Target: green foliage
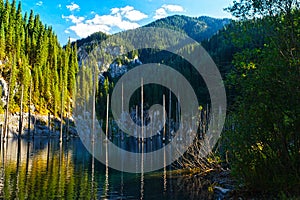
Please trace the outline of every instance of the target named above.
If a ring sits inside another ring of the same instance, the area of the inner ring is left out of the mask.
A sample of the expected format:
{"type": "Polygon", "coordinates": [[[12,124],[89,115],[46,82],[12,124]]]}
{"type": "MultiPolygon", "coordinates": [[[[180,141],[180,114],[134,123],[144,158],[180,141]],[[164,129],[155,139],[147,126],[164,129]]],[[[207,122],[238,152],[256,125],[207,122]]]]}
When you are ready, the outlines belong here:
{"type": "MultiPolygon", "coordinates": [[[[114,62],[120,65],[126,65],[130,71],[130,69],[136,66],[136,64],[130,62],[130,59],[134,59],[138,56],[142,63],[159,63],[171,66],[185,76],[191,83],[201,103],[205,105],[209,102],[209,95],[205,84],[202,78],[193,66],[182,58],[166,51],[162,51],[158,49],[143,49],[141,50],[135,50],[119,57],[110,63],[114,62]]],[[[215,19],[207,17],[192,18],[190,17],[176,15],[167,18],[158,20],[146,26],[149,27],[167,28],[185,33],[197,41],[202,41],[209,38],[215,34],[227,24],[230,23],[230,19],[215,19]]],[[[104,110],[99,108],[106,107],[106,96],[111,93],[113,86],[118,80],[118,78],[111,78],[109,72],[103,74],[105,78],[102,83],[99,84],[99,89],[97,92],[97,102],[98,110],[104,110]]],[[[152,84],[144,87],[145,101],[145,105],[152,105],[158,103],[162,103],[162,94],[169,96],[169,89],[152,84]]],[[[99,44],[109,36],[99,32],[92,35],[87,38],[76,41],[80,50],[79,55],[80,58],[84,57],[86,53],[90,53],[94,46],[99,44]]],[[[139,105],[140,99],[140,95],[137,91],[132,97],[130,102],[130,106],[139,105]]],[[[178,42],[176,37],[167,39],[174,45],[178,42]]],[[[193,46],[189,46],[186,50],[190,53],[195,50],[193,46]]],[[[175,111],[176,99],[173,95],[172,99],[174,107],[171,109],[175,111]]],[[[145,36],[141,41],[145,40],[149,42],[152,39],[145,36]]],[[[100,111],[100,116],[105,116],[105,112],[100,111]]],[[[122,48],[126,50],[126,45],[131,45],[126,43],[122,48]]],[[[176,82],[171,76],[168,80],[176,82]]],[[[158,47],[164,49],[164,43],[158,47]]],[[[123,44],[122,41],[118,41],[117,44],[123,44]]],[[[159,33],[157,33],[157,38],[160,38],[159,33]]],[[[105,60],[109,60],[112,58],[105,58],[105,60]]]]}
{"type": "Polygon", "coordinates": [[[147,27],[151,27],[166,28],[177,31],[186,33],[189,36],[195,40],[199,42],[200,42],[213,36],[218,30],[222,29],[225,25],[230,23],[230,19],[217,19],[204,16],[200,17],[191,17],[175,15],[166,18],[160,19],[145,26],[147,27]]]}
{"type": "Polygon", "coordinates": [[[21,2],[17,5],[15,0],[12,3],[0,1],[0,60],[3,64],[0,67],[0,74],[8,83],[11,78],[10,90],[11,88],[9,108],[11,112],[15,112],[19,107],[21,88],[24,84],[24,101],[23,105],[28,105],[30,85],[32,86],[32,103],[36,106],[36,111],[42,113],[51,112],[56,115],[57,113],[60,99],[61,79],[66,87],[65,102],[72,98],[75,82],[75,76],[78,70],[77,55],[77,51],[76,47],[71,47],[70,41],[66,49],[60,46],[56,35],[52,32],[52,28],[45,25],[40,21],[39,15],[34,15],[33,11],[30,12],[29,19],[27,13],[22,18],[21,2]]]}
{"type": "Polygon", "coordinates": [[[295,8],[299,8],[300,5],[298,0],[240,0],[236,1],[237,0],[233,1],[233,5],[227,8],[226,10],[230,12],[236,17],[240,18],[245,19],[256,17],[267,16],[273,16],[273,17],[279,14],[289,14],[295,8]]]}
{"type": "Polygon", "coordinates": [[[0,60],[4,59],[5,57],[5,36],[4,27],[2,23],[0,26],[0,60]]]}
{"type": "MultiPolygon", "coordinates": [[[[263,46],[246,48],[234,56],[234,69],[228,77],[227,81],[230,87],[235,89],[237,97],[234,103],[234,112],[231,114],[235,122],[235,128],[226,135],[229,140],[229,147],[228,149],[231,153],[231,162],[234,174],[238,177],[251,189],[265,191],[291,191],[296,192],[300,185],[300,155],[299,151],[300,147],[300,90],[299,86],[300,74],[299,75],[300,67],[300,27],[297,21],[300,15],[300,11],[296,9],[287,14],[285,11],[275,16],[268,16],[260,20],[255,20],[255,27],[261,27],[260,37],[265,38],[263,46]]],[[[245,34],[253,40],[257,40],[252,34],[245,34]]],[[[238,43],[243,45],[238,38],[234,38],[238,43]]],[[[248,24],[254,20],[242,22],[248,24]]]]}
{"type": "Polygon", "coordinates": [[[107,39],[110,36],[106,34],[101,32],[96,32],[86,38],[81,39],[76,41],[76,43],[74,41],[72,44],[73,47],[76,44],[78,48],[84,48],[84,50],[88,53],[89,53],[97,46],[103,41],[107,39]]]}

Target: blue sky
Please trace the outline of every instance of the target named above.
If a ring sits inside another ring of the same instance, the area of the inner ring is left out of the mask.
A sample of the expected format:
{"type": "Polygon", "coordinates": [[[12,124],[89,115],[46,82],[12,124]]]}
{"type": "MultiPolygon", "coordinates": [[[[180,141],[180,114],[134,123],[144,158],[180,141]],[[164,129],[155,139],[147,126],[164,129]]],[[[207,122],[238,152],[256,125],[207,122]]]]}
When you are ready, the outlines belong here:
{"type": "Polygon", "coordinates": [[[69,37],[73,40],[86,37],[94,32],[99,31],[109,33],[113,33],[124,30],[135,28],[144,25],[157,19],[176,14],[191,16],[196,17],[205,15],[218,18],[231,17],[231,15],[222,9],[232,4],[232,0],[125,0],[69,0],[65,1],[53,0],[23,0],[22,3],[23,11],[29,11],[32,9],[41,16],[42,21],[48,25],[51,25],[58,37],[61,44],[65,44],[69,37]]]}

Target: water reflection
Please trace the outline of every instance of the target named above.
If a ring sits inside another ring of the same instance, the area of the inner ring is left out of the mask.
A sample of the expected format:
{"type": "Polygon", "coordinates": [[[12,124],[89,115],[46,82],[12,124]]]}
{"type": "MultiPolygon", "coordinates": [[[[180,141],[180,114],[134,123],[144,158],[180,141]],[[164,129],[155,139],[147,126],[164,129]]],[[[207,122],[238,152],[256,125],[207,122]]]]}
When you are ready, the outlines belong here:
{"type": "MultiPolygon", "coordinates": [[[[10,139],[1,145],[0,176],[0,199],[183,199],[187,198],[186,194],[191,194],[192,187],[183,187],[182,180],[179,182],[168,175],[168,168],[166,167],[160,172],[133,174],[116,171],[108,167],[109,161],[107,145],[106,145],[106,164],[104,165],[95,160],[87,151],[79,139],[74,139],[62,144],[57,139],[45,139],[39,138],[32,141],[10,139]]],[[[146,145],[142,143],[137,147],[142,151],[146,151],[146,145]]],[[[140,165],[143,173],[144,162],[143,161],[140,165]]],[[[194,189],[199,191],[199,187],[194,189]]]]}

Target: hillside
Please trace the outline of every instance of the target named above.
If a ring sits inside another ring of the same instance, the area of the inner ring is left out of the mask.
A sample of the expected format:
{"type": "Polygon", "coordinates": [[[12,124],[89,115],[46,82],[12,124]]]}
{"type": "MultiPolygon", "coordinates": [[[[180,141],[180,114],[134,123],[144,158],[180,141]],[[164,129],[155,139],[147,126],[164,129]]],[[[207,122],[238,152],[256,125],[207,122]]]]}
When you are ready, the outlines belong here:
{"type": "Polygon", "coordinates": [[[56,116],[60,114],[62,110],[62,104],[67,106],[72,98],[75,81],[75,76],[78,70],[76,46],[72,47],[70,43],[64,48],[60,45],[56,35],[51,26],[48,26],[40,20],[40,16],[32,11],[27,12],[23,15],[21,2],[18,3],[14,0],[12,2],[0,0],[0,95],[0,113],[4,113],[4,110],[14,113],[22,111],[28,111],[30,106],[32,112],[43,114],[50,113],[56,116]],[[61,98],[61,91],[64,90],[63,101],[61,98]]]}
{"type": "Polygon", "coordinates": [[[178,31],[182,31],[184,32],[189,36],[199,42],[200,42],[211,37],[215,34],[226,25],[230,23],[232,21],[229,19],[218,19],[205,16],[197,17],[190,17],[182,15],[176,15],[164,18],[155,21],[145,26],[146,27],[153,27],[166,28],[178,31]]]}
{"type": "MultiPolygon", "coordinates": [[[[146,25],[143,27],[151,27],[166,28],[177,31],[184,32],[189,36],[199,42],[210,38],[220,30],[227,24],[231,23],[231,20],[226,18],[222,19],[218,19],[205,16],[197,17],[190,17],[182,15],[175,15],[171,16],[157,20],[146,25]]],[[[85,38],[80,39],[76,41],[78,48],[84,46],[86,47],[89,43],[93,44],[98,43],[105,39],[110,35],[100,32],[96,32],[85,38]]],[[[73,41],[72,45],[76,44],[73,41]]]]}
{"type": "MultiPolygon", "coordinates": [[[[201,42],[210,38],[214,35],[220,30],[224,28],[224,26],[230,23],[232,21],[229,19],[218,19],[205,16],[197,17],[191,17],[179,15],[172,16],[157,20],[149,24],[145,25],[145,27],[151,27],[166,28],[186,33],[190,37],[199,42],[201,42]]],[[[101,32],[96,32],[86,38],[83,38],[72,43],[73,45],[77,42],[79,61],[79,63],[86,58],[88,54],[95,46],[101,44],[99,43],[105,39],[110,36],[101,32]]]]}
{"type": "MultiPolygon", "coordinates": [[[[99,107],[105,107],[106,97],[108,90],[112,90],[118,79],[129,70],[137,65],[149,63],[158,63],[165,64],[174,68],[186,77],[190,82],[197,94],[199,102],[203,105],[206,105],[210,100],[207,88],[202,78],[190,64],[180,57],[169,53],[165,51],[150,49],[141,49],[136,52],[131,52],[121,58],[114,61],[109,65],[102,66],[100,70],[102,72],[100,76],[99,94],[97,102],[99,107]]],[[[146,27],[151,27],[166,28],[186,33],[190,37],[199,42],[205,41],[215,35],[228,24],[230,23],[230,19],[218,19],[207,17],[190,17],[179,15],[176,15],[155,21],[145,26],[146,27]]],[[[110,36],[101,32],[97,32],[86,38],[77,41],[79,64],[82,65],[87,62],[87,58],[92,49],[110,36]]],[[[145,90],[150,91],[145,98],[147,100],[146,104],[151,105],[154,103],[159,103],[164,92],[166,94],[168,89],[152,85],[146,86],[145,90]]],[[[135,94],[131,99],[131,104],[139,104],[139,95],[135,94]]],[[[174,45],[177,39],[175,37],[168,39],[174,41],[174,45]]],[[[104,111],[100,111],[100,115],[105,115],[104,111]]],[[[111,51],[114,51],[115,47],[111,47],[111,51]]]]}

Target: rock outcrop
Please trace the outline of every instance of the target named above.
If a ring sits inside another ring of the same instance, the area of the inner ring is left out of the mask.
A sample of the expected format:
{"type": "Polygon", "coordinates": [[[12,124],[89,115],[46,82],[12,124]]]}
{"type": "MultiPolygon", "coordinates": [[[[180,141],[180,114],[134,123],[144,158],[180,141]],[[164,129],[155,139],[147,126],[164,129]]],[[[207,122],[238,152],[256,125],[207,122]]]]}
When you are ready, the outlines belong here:
{"type": "MultiPolygon", "coordinates": [[[[31,115],[30,122],[30,131],[28,128],[28,124],[29,122],[28,117],[28,113],[23,113],[23,122],[21,134],[21,137],[26,137],[30,136],[39,137],[59,137],[60,133],[61,119],[56,118],[52,115],[48,116],[40,115],[31,115]]],[[[20,115],[17,113],[9,115],[8,132],[7,137],[18,137],[19,133],[19,123],[20,115]]],[[[63,137],[73,137],[77,136],[77,132],[73,120],[74,119],[64,118],[63,123],[63,137]]],[[[0,131],[2,136],[4,126],[4,119],[5,115],[1,113],[0,118],[0,131]]]]}

